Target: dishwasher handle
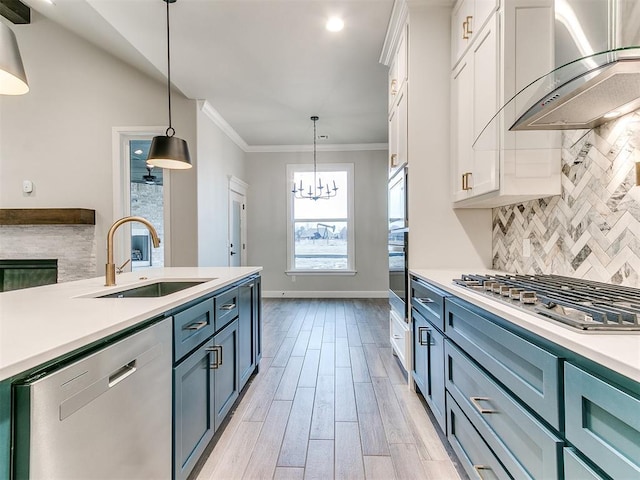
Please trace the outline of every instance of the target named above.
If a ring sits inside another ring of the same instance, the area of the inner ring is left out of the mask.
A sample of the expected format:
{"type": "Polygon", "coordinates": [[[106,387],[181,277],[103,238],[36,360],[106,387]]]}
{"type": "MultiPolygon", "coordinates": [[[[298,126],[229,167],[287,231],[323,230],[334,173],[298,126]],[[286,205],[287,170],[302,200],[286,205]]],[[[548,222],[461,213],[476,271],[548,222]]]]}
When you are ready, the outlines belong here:
{"type": "Polygon", "coordinates": [[[108,383],[108,387],[111,388],[126,378],[134,373],[137,369],[137,359],[136,359],[121,367],[109,375],[108,383]]]}

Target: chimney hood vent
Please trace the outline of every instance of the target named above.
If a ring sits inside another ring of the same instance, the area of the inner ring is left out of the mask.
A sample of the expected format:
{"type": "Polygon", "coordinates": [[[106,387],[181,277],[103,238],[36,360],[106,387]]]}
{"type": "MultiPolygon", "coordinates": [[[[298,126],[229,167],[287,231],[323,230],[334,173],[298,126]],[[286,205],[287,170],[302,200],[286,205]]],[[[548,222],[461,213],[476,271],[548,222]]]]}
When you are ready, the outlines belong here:
{"type": "Polygon", "coordinates": [[[593,128],[607,121],[613,116],[623,115],[640,108],[640,47],[626,47],[585,57],[565,65],[540,78],[521,91],[512,101],[526,91],[526,96],[537,99],[524,112],[509,130],[560,130],[593,128]],[[538,92],[531,96],[529,88],[535,85],[540,85],[538,92]]]}

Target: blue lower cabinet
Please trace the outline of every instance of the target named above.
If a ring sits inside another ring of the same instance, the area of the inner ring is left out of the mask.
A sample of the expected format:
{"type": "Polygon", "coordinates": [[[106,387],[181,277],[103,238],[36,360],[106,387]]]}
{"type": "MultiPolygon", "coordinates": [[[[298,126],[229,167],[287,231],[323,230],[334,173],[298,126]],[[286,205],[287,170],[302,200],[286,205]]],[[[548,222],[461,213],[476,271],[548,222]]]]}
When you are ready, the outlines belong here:
{"type": "Polygon", "coordinates": [[[567,362],[564,373],[565,381],[565,419],[567,440],[587,458],[613,479],[640,479],[640,397],[626,392],[567,362]]]}
{"type": "Polygon", "coordinates": [[[427,331],[429,327],[429,323],[425,320],[423,316],[412,310],[413,342],[413,364],[412,377],[420,391],[427,392],[427,360],[428,356],[427,341],[427,331]]]}
{"type": "Polygon", "coordinates": [[[216,431],[239,396],[238,345],[239,345],[238,324],[238,318],[222,330],[214,336],[213,343],[214,343],[213,360],[210,367],[214,373],[214,383],[215,423],[216,431]]]}
{"type": "Polygon", "coordinates": [[[447,408],[447,438],[460,461],[470,478],[480,478],[485,480],[494,479],[503,479],[507,480],[512,479],[502,465],[484,441],[452,397],[447,394],[446,402],[447,408]]]}
{"type": "Polygon", "coordinates": [[[214,390],[214,371],[210,367],[212,360],[213,339],[204,344],[173,369],[174,407],[174,479],[179,480],[186,479],[210,441],[213,437],[215,431],[214,390]]]}
{"type": "Polygon", "coordinates": [[[558,357],[490,320],[491,315],[460,299],[445,298],[445,334],[450,339],[524,402],[537,414],[557,430],[561,431],[560,412],[562,398],[560,387],[560,370],[558,357]]]}
{"type": "Polygon", "coordinates": [[[444,368],[444,336],[416,310],[412,310],[414,351],[412,375],[417,386],[419,388],[443,432],[446,432],[445,391],[444,368]]]}
{"type": "Polygon", "coordinates": [[[607,478],[599,474],[583,459],[580,456],[573,448],[568,447],[564,449],[564,468],[565,480],[608,480],[607,478]]]}
{"type": "Polygon", "coordinates": [[[489,447],[500,460],[511,476],[517,479],[561,479],[561,452],[564,442],[549,430],[451,342],[448,339],[445,343],[446,365],[446,386],[449,393],[457,403],[489,447]]]}

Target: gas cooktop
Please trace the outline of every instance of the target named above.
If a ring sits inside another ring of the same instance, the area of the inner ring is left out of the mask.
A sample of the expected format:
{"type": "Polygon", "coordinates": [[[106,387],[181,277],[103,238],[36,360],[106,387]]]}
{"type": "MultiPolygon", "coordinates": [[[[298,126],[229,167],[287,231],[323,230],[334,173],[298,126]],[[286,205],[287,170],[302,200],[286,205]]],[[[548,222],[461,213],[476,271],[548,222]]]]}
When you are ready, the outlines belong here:
{"type": "Polygon", "coordinates": [[[634,332],[640,333],[640,289],[554,275],[488,275],[464,274],[458,279],[454,279],[454,283],[481,293],[494,299],[548,319],[579,330],[600,332],[607,331],[634,332]]]}

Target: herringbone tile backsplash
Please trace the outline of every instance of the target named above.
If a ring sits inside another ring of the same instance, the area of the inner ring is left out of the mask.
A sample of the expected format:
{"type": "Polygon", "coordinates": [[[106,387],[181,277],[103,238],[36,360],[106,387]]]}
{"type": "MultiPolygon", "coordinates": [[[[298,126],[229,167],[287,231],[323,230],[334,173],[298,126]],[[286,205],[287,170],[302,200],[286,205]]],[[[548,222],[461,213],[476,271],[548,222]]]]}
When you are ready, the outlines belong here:
{"type": "Polygon", "coordinates": [[[635,187],[635,163],[640,161],[640,113],[634,113],[604,125],[586,134],[582,131],[568,132],[563,135],[562,163],[562,188],[561,195],[493,209],[493,268],[514,273],[552,273],[640,287],[640,187],[635,187]],[[523,257],[523,242],[527,238],[530,242],[530,256],[523,257]]]}

